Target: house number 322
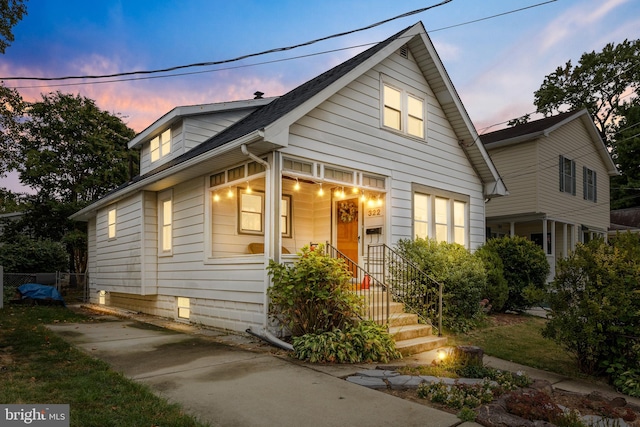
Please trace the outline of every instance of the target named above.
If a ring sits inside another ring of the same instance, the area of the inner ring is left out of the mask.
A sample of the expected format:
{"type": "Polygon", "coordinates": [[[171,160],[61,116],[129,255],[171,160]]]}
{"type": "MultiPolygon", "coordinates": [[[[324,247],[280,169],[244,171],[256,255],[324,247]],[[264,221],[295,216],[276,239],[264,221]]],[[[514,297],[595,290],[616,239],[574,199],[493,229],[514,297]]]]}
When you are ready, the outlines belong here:
{"type": "Polygon", "coordinates": [[[367,212],[367,216],[369,217],[380,216],[381,214],[381,210],[380,208],[376,208],[374,209],[368,209],[367,212]]]}

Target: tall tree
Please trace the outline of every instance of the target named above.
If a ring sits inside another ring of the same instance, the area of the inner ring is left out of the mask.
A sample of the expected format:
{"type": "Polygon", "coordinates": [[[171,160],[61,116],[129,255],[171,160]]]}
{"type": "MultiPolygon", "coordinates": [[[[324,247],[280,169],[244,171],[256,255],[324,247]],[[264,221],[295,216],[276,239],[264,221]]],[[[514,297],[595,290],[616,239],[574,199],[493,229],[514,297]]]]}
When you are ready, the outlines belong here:
{"type": "Polygon", "coordinates": [[[4,54],[6,49],[14,40],[14,36],[12,30],[15,25],[22,19],[23,15],[27,15],[27,10],[23,0],[0,0],[0,53],[4,54]]]}
{"type": "Polygon", "coordinates": [[[18,156],[18,142],[17,137],[19,134],[20,118],[24,111],[26,104],[17,90],[6,87],[0,83],[0,177],[5,176],[6,172],[15,169],[18,156]]]}
{"type": "Polygon", "coordinates": [[[19,157],[22,161],[17,166],[21,182],[35,189],[40,197],[67,203],[86,203],[102,196],[130,178],[130,168],[138,166],[137,151],[127,150],[127,143],[135,134],[120,118],[99,109],[90,98],[57,92],[42,95],[42,100],[31,104],[18,136],[19,157]]]}
{"type": "Polygon", "coordinates": [[[542,85],[534,94],[537,111],[547,116],[558,112],[587,108],[592,116],[597,127],[604,141],[610,143],[615,131],[615,124],[621,115],[620,108],[629,94],[637,94],[640,86],[640,40],[626,41],[618,44],[609,43],[599,52],[584,53],[575,68],[570,60],[554,72],[546,76],[542,85]]]}
{"type": "Polygon", "coordinates": [[[616,209],[640,206],[640,98],[636,98],[633,103],[629,103],[624,105],[622,118],[616,125],[615,141],[613,153],[614,159],[622,175],[611,178],[611,208],[616,209]]]}

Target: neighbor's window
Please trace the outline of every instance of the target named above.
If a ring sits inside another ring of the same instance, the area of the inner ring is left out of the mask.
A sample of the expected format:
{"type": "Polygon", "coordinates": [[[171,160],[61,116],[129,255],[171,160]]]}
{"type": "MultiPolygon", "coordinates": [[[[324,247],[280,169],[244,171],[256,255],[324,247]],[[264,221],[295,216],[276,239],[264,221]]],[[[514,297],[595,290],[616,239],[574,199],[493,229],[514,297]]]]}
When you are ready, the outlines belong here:
{"type": "Polygon", "coordinates": [[[190,300],[189,298],[181,297],[177,297],[177,312],[178,318],[187,319],[191,318],[190,317],[190,300]]]}
{"type": "Polygon", "coordinates": [[[170,153],[171,145],[171,132],[169,128],[166,131],[152,139],[150,143],[150,150],[151,162],[154,162],[167,155],[170,153]]]}
{"type": "Polygon", "coordinates": [[[433,239],[444,242],[453,243],[458,243],[466,247],[468,230],[467,211],[468,203],[465,196],[461,195],[457,198],[449,195],[435,195],[415,192],[413,206],[413,221],[414,235],[418,238],[433,239]]]}
{"type": "Polygon", "coordinates": [[[108,211],[108,239],[112,239],[116,237],[116,208],[113,208],[108,211]]]}
{"type": "Polygon", "coordinates": [[[574,195],[576,194],[576,180],[575,161],[572,160],[560,155],[559,160],[560,191],[574,195]]]}
{"type": "Polygon", "coordinates": [[[425,105],[424,98],[411,93],[406,90],[384,83],[383,88],[383,126],[419,138],[424,138],[425,105]]]}
{"type": "Polygon", "coordinates": [[[596,172],[583,166],[583,194],[584,200],[588,200],[590,201],[597,202],[596,179],[596,172]]]}
{"type": "Polygon", "coordinates": [[[163,193],[158,196],[158,212],[159,216],[158,220],[159,228],[158,232],[159,234],[159,246],[160,254],[166,255],[171,253],[172,249],[173,212],[172,201],[172,194],[171,190],[163,193]]]}

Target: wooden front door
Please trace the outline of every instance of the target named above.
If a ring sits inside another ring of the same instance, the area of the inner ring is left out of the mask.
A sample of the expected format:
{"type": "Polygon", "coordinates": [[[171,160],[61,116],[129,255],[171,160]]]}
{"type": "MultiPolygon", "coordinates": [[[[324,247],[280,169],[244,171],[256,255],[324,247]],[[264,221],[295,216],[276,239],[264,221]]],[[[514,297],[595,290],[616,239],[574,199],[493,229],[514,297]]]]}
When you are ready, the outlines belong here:
{"type": "MultiPolygon", "coordinates": [[[[359,198],[353,198],[336,202],[336,248],[354,263],[358,264],[359,246],[359,198]]],[[[355,269],[352,269],[354,274],[356,273],[355,269]]]]}

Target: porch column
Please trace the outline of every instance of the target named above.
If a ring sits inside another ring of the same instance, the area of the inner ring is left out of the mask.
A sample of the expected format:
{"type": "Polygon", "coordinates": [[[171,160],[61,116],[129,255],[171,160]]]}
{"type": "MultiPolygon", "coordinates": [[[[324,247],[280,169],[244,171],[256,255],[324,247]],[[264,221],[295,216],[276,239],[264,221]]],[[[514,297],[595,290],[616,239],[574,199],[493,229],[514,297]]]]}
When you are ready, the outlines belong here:
{"type": "Polygon", "coordinates": [[[515,222],[510,222],[510,237],[516,236],[515,235],[515,222]]]}
{"type": "Polygon", "coordinates": [[[568,229],[568,225],[567,223],[563,223],[562,234],[563,238],[562,245],[562,256],[567,258],[568,254],[568,234],[567,236],[568,229]]]}
{"type": "Polygon", "coordinates": [[[547,253],[548,254],[547,229],[547,221],[546,219],[542,219],[542,247],[546,257],[547,253]]]}
{"type": "Polygon", "coordinates": [[[551,253],[554,258],[556,258],[556,221],[550,221],[551,231],[551,242],[550,240],[551,248],[551,253]]]}

